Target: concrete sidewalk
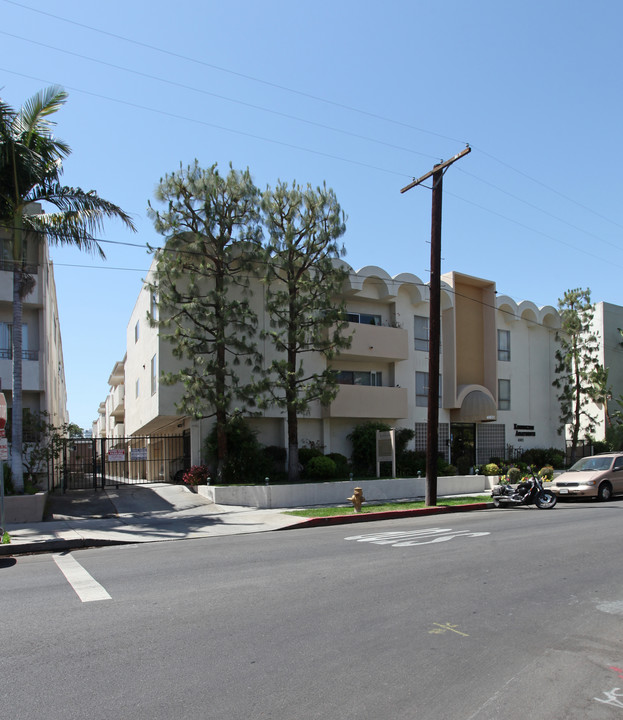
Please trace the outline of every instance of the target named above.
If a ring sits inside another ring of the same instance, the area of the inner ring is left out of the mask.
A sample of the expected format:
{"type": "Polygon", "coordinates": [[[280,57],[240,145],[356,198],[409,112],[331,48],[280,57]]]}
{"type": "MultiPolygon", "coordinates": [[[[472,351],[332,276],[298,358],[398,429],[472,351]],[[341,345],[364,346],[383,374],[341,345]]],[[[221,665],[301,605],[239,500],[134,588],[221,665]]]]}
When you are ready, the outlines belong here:
{"type": "Polygon", "coordinates": [[[489,505],[485,503],[469,506],[429,508],[421,510],[404,510],[356,515],[345,507],[345,515],[310,519],[284,514],[284,509],[259,509],[246,507],[217,505],[179,485],[152,484],[112,487],[97,491],[87,490],[50,494],[48,501],[48,508],[43,522],[20,525],[7,525],[6,530],[12,539],[10,544],[0,545],[0,556],[114,545],[201,538],[279,530],[291,528],[370,521],[403,517],[482,509],[489,505]]]}

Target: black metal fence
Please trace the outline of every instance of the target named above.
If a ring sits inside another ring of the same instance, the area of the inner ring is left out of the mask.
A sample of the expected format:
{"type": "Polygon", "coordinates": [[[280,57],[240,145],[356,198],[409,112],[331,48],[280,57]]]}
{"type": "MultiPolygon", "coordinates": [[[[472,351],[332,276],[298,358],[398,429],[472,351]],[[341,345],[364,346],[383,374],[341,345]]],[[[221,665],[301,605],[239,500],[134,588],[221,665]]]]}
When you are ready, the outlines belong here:
{"type": "Polygon", "coordinates": [[[50,467],[48,486],[50,490],[60,489],[64,492],[69,489],[96,489],[111,485],[180,482],[185,471],[190,465],[190,435],[186,433],[175,436],[148,436],[121,438],[71,438],[66,440],[61,458],[50,467]]]}

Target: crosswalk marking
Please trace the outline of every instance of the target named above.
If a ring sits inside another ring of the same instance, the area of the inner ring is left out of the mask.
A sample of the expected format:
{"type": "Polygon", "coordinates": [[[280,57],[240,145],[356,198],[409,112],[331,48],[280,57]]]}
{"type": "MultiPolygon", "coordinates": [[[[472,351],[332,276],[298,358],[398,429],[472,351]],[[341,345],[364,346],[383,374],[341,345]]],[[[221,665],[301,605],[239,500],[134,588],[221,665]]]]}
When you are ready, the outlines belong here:
{"type": "Polygon", "coordinates": [[[88,602],[112,599],[108,593],[80,564],[71,554],[54,554],[53,557],[55,562],[82,602],[88,602]]]}

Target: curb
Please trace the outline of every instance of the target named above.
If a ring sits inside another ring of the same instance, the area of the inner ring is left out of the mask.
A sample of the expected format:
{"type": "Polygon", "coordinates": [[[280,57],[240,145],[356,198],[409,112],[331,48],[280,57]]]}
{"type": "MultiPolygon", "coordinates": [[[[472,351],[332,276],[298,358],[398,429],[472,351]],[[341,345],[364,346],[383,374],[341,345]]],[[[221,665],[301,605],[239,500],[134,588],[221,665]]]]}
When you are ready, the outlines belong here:
{"type": "Polygon", "coordinates": [[[311,518],[290,526],[279,528],[279,530],[284,530],[364,522],[397,519],[408,517],[438,515],[494,508],[494,504],[484,502],[453,506],[438,506],[416,509],[388,511],[347,515],[340,515],[311,518]]]}
{"type": "Polygon", "coordinates": [[[0,558],[3,557],[18,555],[54,552],[60,552],[68,550],[83,549],[119,545],[136,544],[136,540],[121,541],[117,540],[95,539],[90,539],[82,538],[80,539],[71,539],[67,540],[59,539],[39,542],[19,543],[14,544],[10,543],[0,545],[0,558]]]}
{"type": "MultiPolygon", "coordinates": [[[[300,518],[291,525],[274,529],[278,531],[335,525],[396,519],[418,516],[441,515],[493,508],[495,504],[487,502],[453,506],[437,506],[417,509],[386,511],[380,512],[330,516],[305,519],[300,518]]],[[[108,540],[104,538],[77,538],[73,539],[57,539],[38,542],[32,542],[0,545],[0,558],[18,555],[65,551],[70,550],[112,546],[136,544],[137,540],[108,540]]],[[[152,542],[161,542],[167,540],[163,538],[152,542]]]]}

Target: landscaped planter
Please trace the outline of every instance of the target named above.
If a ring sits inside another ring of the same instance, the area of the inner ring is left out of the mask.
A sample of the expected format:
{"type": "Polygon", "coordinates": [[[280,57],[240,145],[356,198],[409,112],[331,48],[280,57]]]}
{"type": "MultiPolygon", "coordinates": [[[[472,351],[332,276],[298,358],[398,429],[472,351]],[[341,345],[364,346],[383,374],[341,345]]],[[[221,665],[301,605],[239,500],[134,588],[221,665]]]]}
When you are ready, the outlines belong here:
{"type": "Polygon", "coordinates": [[[46,492],[39,492],[35,494],[14,495],[4,496],[4,510],[5,524],[19,524],[37,522],[42,522],[48,493],[46,492]]]}
{"type": "MultiPolygon", "coordinates": [[[[426,492],[426,478],[397,478],[395,479],[342,481],[312,483],[236,486],[198,486],[197,491],[217,504],[265,508],[305,507],[321,505],[346,504],[355,486],[361,487],[366,501],[372,501],[423,498],[426,492]]],[[[492,478],[479,475],[468,476],[440,476],[437,481],[437,495],[456,495],[478,493],[486,493],[490,491],[492,478]]]]}

